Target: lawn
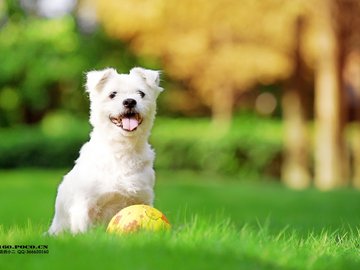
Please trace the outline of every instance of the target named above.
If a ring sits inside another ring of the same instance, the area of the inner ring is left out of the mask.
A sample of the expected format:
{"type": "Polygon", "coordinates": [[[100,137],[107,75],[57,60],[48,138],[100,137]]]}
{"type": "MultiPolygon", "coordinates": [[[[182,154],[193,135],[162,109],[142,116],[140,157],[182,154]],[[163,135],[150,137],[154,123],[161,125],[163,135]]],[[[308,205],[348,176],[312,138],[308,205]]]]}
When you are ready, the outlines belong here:
{"type": "Polygon", "coordinates": [[[53,211],[53,204],[56,188],[65,170],[17,170],[0,172],[0,245],[48,245],[49,254],[0,254],[0,269],[99,269],[205,269],[360,269],[360,193],[354,190],[346,189],[323,193],[312,189],[300,192],[289,190],[276,183],[243,181],[223,176],[185,171],[170,172],[162,170],[158,171],[155,206],[166,214],[173,226],[170,233],[141,233],[120,237],[106,234],[103,227],[98,227],[83,235],[75,236],[65,234],[57,238],[42,236],[49,224],[53,211]]]}

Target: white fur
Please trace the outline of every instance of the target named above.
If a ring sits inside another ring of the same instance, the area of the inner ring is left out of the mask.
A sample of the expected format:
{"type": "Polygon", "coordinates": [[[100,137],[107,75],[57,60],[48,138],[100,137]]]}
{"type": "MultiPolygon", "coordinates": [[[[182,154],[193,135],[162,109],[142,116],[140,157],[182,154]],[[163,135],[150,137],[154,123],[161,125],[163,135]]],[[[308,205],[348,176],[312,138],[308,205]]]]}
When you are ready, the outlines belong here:
{"type": "Polygon", "coordinates": [[[48,233],[56,235],[65,230],[69,230],[73,234],[85,232],[91,225],[100,222],[107,223],[116,212],[127,206],[140,203],[152,205],[154,197],[153,189],[155,178],[153,167],[154,153],[148,143],[148,139],[155,115],[156,109],[156,98],[163,89],[159,85],[159,72],[140,68],[133,68],[129,74],[118,74],[112,67],[101,71],[92,71],[87,73],[86,90],[89,94],[91,103],[90,114],[90,122],[93,127],[89,141],[83,145],[80,151],[80,155],[71,171],[64,177],[62,182],[59,186],[55,206],[55,214],[48,233]],[[135,131],[126,131],[112,122],[109,117],[122,114],[126,109],[123,104],[123,100],[130,98],[136,100],[135,110],[140,114],[143,120],[135,131]],[[113,91],[118,92],[114,98],[109,97],[113,91]],[[146,94],[142,99],[139,90],[146,94]]]}

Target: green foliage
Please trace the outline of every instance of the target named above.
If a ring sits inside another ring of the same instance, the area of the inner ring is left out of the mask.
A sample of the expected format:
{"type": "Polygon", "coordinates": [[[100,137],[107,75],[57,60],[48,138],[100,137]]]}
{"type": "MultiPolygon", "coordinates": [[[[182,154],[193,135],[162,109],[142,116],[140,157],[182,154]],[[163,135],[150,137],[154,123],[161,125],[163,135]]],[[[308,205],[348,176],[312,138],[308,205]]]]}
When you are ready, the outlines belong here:
{"type": "Polygon", "coordinates": [[[14,120],[36,121],[37,114],[43,114],[49,106],[54,105],[54,96],[57,96],[60,86],[60,82],[64,84],[74,79],[79,67],[78,58],[75,54],[79,44],[74,31],[74,22],[70,17],[57,20],[49,20],[29,19],[20,23],[9,21],[2,29],[0,33],[0,52],[2,64],[0,68],[0,84],[8,86],[0,92],[3,100],[1,109],[3,113],[2,124],[10,124],[14,120]],[[9,93],[12,93],[12,100],[18,100],[14,106],[4,106],[5,102],[9,99],[9,93]],[[28,115],[24,116],[25,111],[28,115]]]}
{"type": "Polygon", "coordinates": [[[28,16],[18,20],[9,18],[0,29],[0,126],[13,126],[19,123],[37,123],[50,111],[56,109],[64,109],[82,115],[86,114],[88,110],[87,100],[84,96],[83,83],[84,72],[92,69],[113,66],[121,70],[126,70],[136,63],[136,58],[131,55],[120,42],[111,41],[104,35],[100,29],[90,35],[81,34],[78,26],[74,18],[70,16],[49,20],[28,16]]]}
{"type": "Polygon", "coordinates": [[[59,113],[55,114],[49,114],[43,121],[41,126],[33,127],[24,126],[10,129],[0,129],[0,167],[4,168],[23,167],[61,167],[70,166],[78,156],[78,152],[81,146],[87,139],[89,131],[89,125],[82,121],[78,121],[65,113],[59,113]]]}
{"type": "Polygon", "coordinates": [[[279,174],[279,160],[281,157],[282,146],[281,137],[281,125],[279,121],[268,119],[264,119],[249,115],[244,115],[235,118],[229,132],[225,133],[220,128],[215,126],[207,119],[178,119],[176,120],[163,118],[156,120],[155,127],[152,134],[151,140],[156,150],[157,155],[156,162],[156,167],[164,169],[182,169],[205,170],[209,172],[218,172],[228,174],[262,174],[275,175],[279,174]]]}
{"type": "MultiPolygon", "coordinates": [[[[155,165],[156,169],[187,169],[201,171],[216,172],[234,175],[240,173],[244,175],[257,174],[275,175],[279,173],[277,161],[281,154],[281,125],[277,121],[246,115],[235,119],[232,127],[228,133],[224,134],[220,130],[213,126],[209,119],[175,119],[157,117],[151,138],[151,142],[157,154],[155,165]]],[[[46,115],[39,127],[28,128],[24,127],[10,130],[6,129],[0,130],[0,167],[5,168],[34,166],[57,167],[71,166],[78,155],[80,147],[88,138],[89,126],[86,122],[77,120],[65,112],[56,112],[46,115]]]]}
{"type": "Polygon", "coordinates": [[[138,233],[122,237],[106,234],[102,225],[83,235],[73,236],[66,234],[56,237],[44,237],[42,234],[48,227],[53,211],[56,187],[64,171],[18,170],[16,171],[0,171],[0,205],[7,205],[12,207],[0,207],[0,241],[1,245],[44,244],[49,246],[50,255],[1,255],[0,265],[2,269],[18,269],[26,266],[26,269],[62,269],[68,264],[70,269],[113,269],[114,265],[126,269],[300,269],[359,269],[359,217],[353,214],[359,211],[359,197],[355,190],[341,190],[325,193],[315,190],[297,192],[286,189],[279,185],[240,183],[220,175],[197,174],[186,172],[158,171],[155,206],[166,214],[173,226],[169,233],[138,233]],[[76,253],[76,260],[71,259],[76,253]]]}

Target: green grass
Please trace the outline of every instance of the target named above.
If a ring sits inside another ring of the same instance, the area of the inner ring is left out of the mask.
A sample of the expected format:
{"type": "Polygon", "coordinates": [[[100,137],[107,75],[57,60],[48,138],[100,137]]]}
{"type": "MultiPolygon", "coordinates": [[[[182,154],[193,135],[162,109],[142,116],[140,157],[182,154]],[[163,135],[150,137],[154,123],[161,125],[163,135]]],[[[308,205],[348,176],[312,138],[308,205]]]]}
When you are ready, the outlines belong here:
{"type": "Polygon", "coordinates": [[[277,184],[267,183],[240,182],[217,175],[209,175],[183,171],[176,172],[159,171],[156,189],[156,199],[155,206],[166,214],[173,226],[169,233],[140,233],[121,237],[106,234],[103,227],[98,227],[83,235],[73,236],[67,233],[57,238],[42,236],[49,224],[52,215],[56,188],[65,170],[19,170],[17,171],[0,171],[0,245],[48,244],[50,255],[24,255],[20,254],[0,255],[0,269],[95,269],[185,269],[360,269],[360,192],[347,189],[324,193],[314,190],[298,192],[286,189],[277,184]]]}

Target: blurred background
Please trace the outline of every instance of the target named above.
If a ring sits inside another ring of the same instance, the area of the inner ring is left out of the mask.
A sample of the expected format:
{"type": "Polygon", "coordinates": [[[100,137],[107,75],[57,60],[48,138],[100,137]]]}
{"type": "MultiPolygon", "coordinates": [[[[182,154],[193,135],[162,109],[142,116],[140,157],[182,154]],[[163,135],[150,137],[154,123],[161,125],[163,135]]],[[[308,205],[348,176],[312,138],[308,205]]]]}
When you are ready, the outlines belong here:
{"type": "Polygon", "coordinates": [[[195,0],[52,0],[0,0],[0,169],[31,167],[54,168],[71,167],[80,147],[87,139],[91,128],[88,123],[88,99],[83,88],[85,71],[111,66],[124,73],[135,66],[163,70],[162,85],[166,90],[160,97],[157,118],[151,141],[157,153],[156,170],[183,170],[228,175],[239,181],[280,181],[291,188],[300,189],[312,186],[325,190],[347,186],[360,188],[360,4],[357,0],[258,0],[195,0]]]}

